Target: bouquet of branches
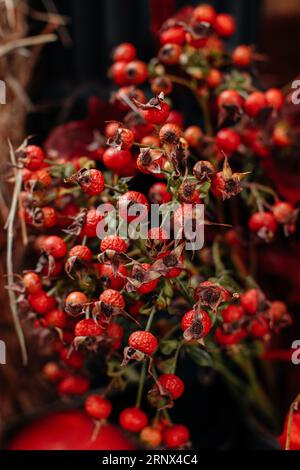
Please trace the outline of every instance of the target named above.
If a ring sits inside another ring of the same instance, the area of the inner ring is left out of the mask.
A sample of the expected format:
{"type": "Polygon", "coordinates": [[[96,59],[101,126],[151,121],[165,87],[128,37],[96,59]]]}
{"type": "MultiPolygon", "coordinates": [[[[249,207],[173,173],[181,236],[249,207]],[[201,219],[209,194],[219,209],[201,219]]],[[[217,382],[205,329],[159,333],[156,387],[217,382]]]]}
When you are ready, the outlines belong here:
{"type": "MultiPolygon", "coordinates": [[[[257,249],[277,238],[295,238],[298,208],[278,194],[268,175],[269,161],[291,158],[299,149],[299,137],[287,110],[292,106],[291,98],[278,89],[259,90],[253,66],[261,59],[253,47],[241,45],[228,53],[224,42],[235,32],[235,21],[229,14],[217,14],[212,6],[201,5],[184,10],[166,21],[158,32],[159,48],[156,56],[148,65],[137,58],[135,46],[125,42],[113,50],[110,75],[117,87],[110,97],[119,119],[106,122],[103,132],[89,126],[89,122],[68,123],[53,131],[43,149],[26,141],[13,153],[21,187],[19,219],[28,232],[36,257],[29,269],[10,280],[11,300],[28,331],[47,345],[42,373],[54,386],[62,400],[82,398],[86,414],[95,421],[94,440],[111,415],[141,448],[188,448],[194,442],[186,423],[174,422],[173,410],[185,392],[186,384],[177,372],[180,365],[194,363],[203,377],[213,370],[222,376],[239,403],[269,429],[275,430],[271,388],[261,381],[260,359],[272,351],[272,339],[292,322],[284,299],[268,298],[257,279],[257,249]],[[172,92],[182,92],[184,87],[200,107],[196,125],[184,126],[182,114],[172,108],[172,92]]],[[[291,423],[282,446],[291,440],[291,423]]],[[[27,345],[22,341],[23,357],[27,345]]]]}

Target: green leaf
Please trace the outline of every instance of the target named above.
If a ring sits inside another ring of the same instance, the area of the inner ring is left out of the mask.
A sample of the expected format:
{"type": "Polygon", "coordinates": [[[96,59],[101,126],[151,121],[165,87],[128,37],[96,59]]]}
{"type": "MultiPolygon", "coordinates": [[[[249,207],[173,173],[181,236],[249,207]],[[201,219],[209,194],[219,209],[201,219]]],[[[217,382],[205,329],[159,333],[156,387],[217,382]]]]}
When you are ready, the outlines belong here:
{"type": "Polygon", "coordinates": [[[187,353],[190,357],[198,366],[205,367],[213,367],[213,359],[211,355],[206,350],[199,346],[189,346],[185,348],[187,353]]]}

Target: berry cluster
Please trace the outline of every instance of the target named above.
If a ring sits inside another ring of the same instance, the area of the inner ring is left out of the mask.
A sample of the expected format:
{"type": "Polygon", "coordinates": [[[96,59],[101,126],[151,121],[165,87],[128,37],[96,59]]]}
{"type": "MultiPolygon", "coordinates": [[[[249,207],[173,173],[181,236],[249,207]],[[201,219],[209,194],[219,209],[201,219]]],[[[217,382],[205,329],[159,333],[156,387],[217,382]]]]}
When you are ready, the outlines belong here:
{"type": "MultiPolygon", "coordinates": [[[[257,90],[252,82],[250,67],[259,58],[251,46],[240,45],[231,53],[226,52],[223,40],[235,32],[235,22],[229,14],[217,14],[212,6],[200,5],[184,15],[180,13],[166,22],[159,32],[160,47],[156,57],[147,65],[136,57],[136,47],[126,42],[113,50],[111,76],[119,88],[112,93],[111,101],[123,116],[122,121],[111,121],[106,124],[105,135],[87,156],[75,153],[69,157],[46,155],[40,147],[25,144],[17,152],[18,163],[23,169],[20,217],[32,230],[37,258],[36,268],[25,272],[15,286],[19,293],[19,308],[33,324],[33,332],[52,346],[50,356],[43,369],[44,376],[56,386],[60,396],[85,396],[85,411],[99,426],[109,418],[114,407],[114,395],[135,384],[138,375],[137,400],[119,414],[119,425],[127,431],[139,434],[141,444],[150,447],[184,448],[190,445],[189,431],[185,425],[172,423],[170,410],[184,392],[184,382],[176,373],[178,362],[190,360],[223,371],[235,361],[235,365],[261,353],[256,341],[267,348],[273,334],[291,321],[286,306],[282,301],[269,301],[250,274],[247,246],[271,241],[282,225],[285,236],[293,236],[296,229],[297,210],[291,203],[281,200],[274,190],[262,182],[263,162],[272,158],[272,151],[281,152],[296,144],[282,114],[286,98],[279,89],[257,90]],[[119,224],[126,219],[130,222],[136,218],[126,212],[133,203],[139,204],[144,215],[149,212],[151,203],[167,206],[173,202],[181,204],[173,216],[174,226],[182,224],[182,204],[190,204],[186,217],[195,218],[194,204],[205,204],[208,237],[204,249],[196,253],[185,251],[185,238],[179,241],[166,234],[162,226],[150,227],[147,240],[124,239],[116,234],[97,239],[97,226],[108,219],[95,208],[106,201],[119,208],[119,224]],[[199,104],[204,124],[184,127],[182,114],[172,109],[171,93],[181,87],[188,88],[199,104]],[[135,189],[135,175],[141,175],[151,186],[144,194],[135,189]],[[152,96],[141,87],[149,80],[152,96]],[[248,227],[254,238],[242,226],[247,213],[248,227]],[[94,389],[100,378],[101,393],[94,389]]],[[[244,382],[245,389],[253,384],[253,374],[250,382],[244,382]]]]}

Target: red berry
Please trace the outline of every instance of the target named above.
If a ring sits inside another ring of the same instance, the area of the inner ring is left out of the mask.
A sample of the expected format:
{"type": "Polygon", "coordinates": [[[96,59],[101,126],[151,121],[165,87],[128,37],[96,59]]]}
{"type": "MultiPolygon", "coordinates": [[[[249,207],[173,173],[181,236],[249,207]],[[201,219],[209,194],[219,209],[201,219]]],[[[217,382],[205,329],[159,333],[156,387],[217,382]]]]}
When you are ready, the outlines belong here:
{"type": "Polygon", "coordinates": [[[240,46],[236,47],[234,51],[233,50],[232,58],[234,65],[244,68],[249,66],[251,62],[252,58],[252,51],[250,46],[242,45],[238,45],[240,46]]]}
{"type": "Polygon", "coordinates": [[[208,73],[207,77],[206,75],[206,80],[208,87],[213,89],[216,88],[221,84],[222,80],[222,76],[221,72],[217,69],[213,69],[212,67],[208,73]]]}
{"type": "Polygon", "coordinates": [[[257,116],[261,111],[263,108],[267,107],[268,104],[266,98],[265,99],[265,94],[259,91],[254,91],[247,97],[244,103],[244,107],[245,111],[249,116],[253,118],[257,116]]]}
{"type": "Polygon", "coordinates": [[[41,245],[43,250],[50,254],[51,255],[55,258],[61,258],[65,256],[67,252],[67,248],[66,243],[64,239],[58,236],[52,235],[53,236],[49,236],[44,239],[41,245]]]}
{"type": "Polygon", "coordinates": [[[242,307],[238,305],[229,305],[222,310],[221,314],[225,323],[232,323],[236,322],[242,318],[244,314],[244,311],[242,307]]]}
{"type": "Polygon", "coordinates": [[[184,133],[184,137],[187,141],[190,146],[194,147],[198,147],[201,142],[202,142],[203,138],[203,133],[200,127],[195,125],[193,125],[185,129],[184,133]]]}
{"type": "Polygon", "coordinates": [[[69,253],[69,257],[76,257],[81,260],[88,262],[92,259],[92,253],[90,249],[87,246],[83,245],[76,245],[72,247],[69,253]]]}
{"type": "Polygon", "coordinates": [[[259,291],[254,288],[247,291],[243,294],[241,296],[241,305],[246,312],[247,313],[251,315],[255,315],[258,309],[259,303],[259,291]]]}
{"type": "Polygon", "coordinates": [[[52,309],[54,310],[51,310],[45,314],[44,319],[46,326],[50,327],[54,327],[62,329],[64,329],[66,325],[67,321],[67,317],[65,312],[61,310],[57,309],[52,309]]]}
{"type": "Polygon", "coordinates": [[[161,32],[160,37],[160,43],[163,45],[168,43],[181,45],[185,42],[185,38],[186,34],[184,30],[181,26],[175,26],[170,28],[169,28],[161,32]]]}
{"type": "Polygon", "coordinates": [[[160,61],[164,64],[169,65],[175,65],[179,63],[181,54],[182,52],[181,46],[177,44],[172,44],[168,43],[170,44],[164,44],[160,49],[158,53],[158,57],[160,61]]]}
{"type": "Polygon", "coordinates": [[[117,235],[108,235],[101,241],[101,245],[100,248],[102,253],[106,250],[111,250],[115,251],[119,253],[125,253],[127,249],[126,243],[124,239],[123,239],[117,235]]]}
{"type": "Polygon", "coordinates": [[[295,210],[292,204],[288,202],[282,201],[277,201],[272,207],[272,211],[275,218],[277,222],[284,224],[289,222],[293,216],[295,210]]]}
{"type": "Polygon", "coordinates": [[[25,168],[32,171],[37,170],[42,167],[44,159],[44,154],[41,148],[35,145],[28,145],[25,150],[24,161],[25,168]]]}
{"type": "Polygon", "coordinates": [[[153,355],[158,346],[158,342],[155,336],[151,333],[147,331],[135,331],[129,336],[128,343],[130,347],[143,353],[150,356],[153,355]]]}
{"type": "Polygon", "coordinates": [[[87,318],[89,319],[84,319],[79,321],[75,326],[75,331],[74,329],[75,336],[101,336],[103,332],[103,328],[98,324],[91,318],[87,318]]]}
{"type": "Polygon", "coordinates": [[[122,309],[126,308],[125,307],[125,301],[123,296],[119,291],[112,289],[105,289],[101,295],[100,294],[99,300],[106,304],[111,305],[114,307],[122,309]]]}
{"type": "Polygon", "coordinates": [[[249,229],[253,232],[258,233],[263,230],[266,231],[271,234],[271,235],[275,233],[277,228],[277,222],[272,212],[262,211],[252,214],[252,215],[249,220],[249,229]]]}
{"type": "Polygon", "coordinates": [[[131,162],[132,156],[131,158],[131,154],[128,150],[124,150],[112,147],[110,147],[104,152],[103,157],[103,162],[106,166],[108,168],[114,172],[114,173],[118,174],[124,170],[131,162]]]}
{"type": "Polygon", "coordinates": [[[181,128],[183,128],[184,124],[184,118],[181,112],[180,112],[176,110],[171,110],[167,119],[166,122],[169,123],[175,124],[181,128]]]}
{"type": "Polygon", "coordinates": [[[140,438],[141,442],[145,444],[147,447],[154,448],[159,447],[162,442],[163,438],[161,430],[154,426],[147,426],[142,429],[142,430],[140,434],[140,438]]]}
{"type": "MultiPolygon", "coordinates": [[[[61,360],[68,366],[75,369],[81,369],[84,365],[84,357],[81,351],[80,351],[73,349],[70,354],[70,350],[69,347],[63,347],[63,348],[59,350],[59,355],[61,360]]],[[[71,341],[74,340],[72,336],[71,341]]],[[[65,337],[64,335],[64,339],[65,341],[65,337]]]]}
{"type": "Polygon", "coordinates": [[[106,286],[116,290],[120,290],[125,285],[126,281],[126,276],[128,276],[128,272],[125,265],[120,265],[115,276],[112,266],[108,264],[96,264],[95,267],[102,282],[106,286]]]}
{"type": "Polygon", "coordinates": [[[119,324],[114,322],[110,322],[105,330],[107,338],[111,341],[111,346],[116,350],[120,348],[122,343],[122,341],[124,334],[124,328],[120,325],[119,324]]]}
{"type": "Polygon", "coordinates": [[[190,437],[189,431],[187,427],[183,425],[177,424],[179,425],[173,425],[166,429],[165,433],[164,434],[164,441],[166,445],[167,448],[176,448],[180,447],[184,445],[189,441],[190,437]]]}
{"type": "Polygon", "coordinates": [[[268,105],[273,107],[274,109],[278,110],[283,106],[285,99],[283,94],[281,90],[276,88],[269,88],[265,93],[265,98],[266,100],[268,105]]]}
{"type": "Polygon", "coordinates": [[[214,26],[215,29],[217,33],[218,34],[223,37],[229,37],[233,35],[235,31],[236,27],[235,22],[232,16],[228,14],[222,13],[224,14],[218,14],[215,19],[214,26]]]}
{"type": "Polygon", "coordinates": [[[193,11],[192,16],[197,22],[206,22],[212,24],[213,24],[217,15],[216,11],[211,5],[207,4],[200,4],[200,5],[196,7],[193,11]]]}
{"type": "Polygon", "coordinates": [[[88,300],[86,296],[83,292],[77,291],[73,291],[66,297],[65,302],[67,304],[84,304],[88,302],[88,300]]]}
{"type": "Polygon", "coordinates": [[[131,61],[126,64],[125,71],[126,83],[133,85],[136,85],[141,84],[146,80],[148,76],[148,72],[147,65],[143,62],[139,60],[133,60],[135,61],[131,61]]]}
{"type": "Polygon", "coordinates": [[[88,390],[90,386],[90,382],[88,379],[78,376],[70,375],[62,380],[59,385],[58,388],[58,392],[62,395],[84,395],[88,390]]]}
{"type": "Polygon", "coordinates": [[[82,189],[86,194],[91,195],[95,195],[99,194],[103,191],[105,182],[104,179],[103,175],[100,170],[94,169],[90,169],[92,170],[87,170],[86,173],[80,182],[80,185],[82,189]]]}
{"type": "Polygon", "coordinates": [[[242,107],[243,103],[243,99],[239,93],[235,90],[228,89],[221,92],[218,96],[218,105],[219,107],[234,106],[240,108],[242,107]]]}
{"type": "Polygon", "coordinates": [[[155,183],[150,187],[148,195],[150,201],[154,204],[164,204],[172,200],[172,195],[171,193],[167,191],[167,185],[166,183],[158,182],[159,183],[155,183]]]}
{"type": "Polygon", "coordinates": [[[238,133],[228,128],[224,128],[219,131],[216,136],[216,140],[217,146],[227,154],[231,154],[235,152],[238,148],[240,145],[240,137],[238,133]]]}
{"type": "Polygon", "coordinates": [[[129,62],[136,58],[136,49],[133,44],[129,43],[120,43],[113,51],[112,57],[114,62],[120,61],[129,62]]]}
{"type": "Polygon", "coordinates": [[[170,113],[170,109],[168,104],[164,101],[160,101],[159,107],[154,106],[147,109],[143,109],[142,112],[143,116],[145,120],[146,121],[152,124],[160,124],[166,121],[170,113]]]}
{"type": "Polygon", "coordinates": [[[49,174],[47,170],[41,169],[31,173],[29,180],[31,183],[35,183],[35,186],[42,187],[40,188],[45,188],[49,187],[52,183],[52,178],[50,174],[49,174]]]}
{"type": "Polygon", "coordinates": [[[160,141],[162,145],[167,144],[176,144],[178,143],[181,136],[181,128],[175,124],[169,123],[165,123],[161,128],[159,132],[159,135],[160,141]]]}
{"type": "MultiPolygon", "coordinates": [[[[212,325],[211,319],[210,318],[208,314],[204,310],[200,310],[201,318],[199,318],[199,322],[201,322],[202,328],[201,336],[203,337],[207,336],[211,329],[212,325]]],[[[192,326],[195,320],[195,317],[196,313],[194,309],[190,310],[184,314],[181,320],[181,328],[184,332],[185,331],[192,326]]]]}
{"type": "Polygon", "coordinates": [[[45,291],[42,290],[34,294],[29,294],[28,297],[28,301],[30,305],[33,309],[36,312],[42,315],[46,314],[47,312],[55,307],[56,301],[54,297],[53,296],[49,296],[45,291]]]}
{"type": "Polygon", "coordinates": [[[142,193],[135,191],[129,191],[124,194],[120,196],[118,202],[120,217],[125,220],[127,219],[129,223],[130,222],[136,219],[139,216],[128,214],[128,213],[133,205],[136,205],[137,212],[142,211],[142,215],[140,216],[140,220],[145,218],[149,210],[149,204],[147,199],[142,193]]]}
{"type": "Polygon", "coordinates": [[[96,237],[96,232],[98,223],[102,220],[103,220],[103,215],[99,213],[96,209],[90,209],[86,214],[85,221],[82,228],[81,234],[82,236],[86,236],[91,238],[96,237]]]}
{"type": "Polygon", "coordinates": [[[37,273],[33,272],[29,272],[24,275],[22,280],[24,286],[29,294],[35,294],[41,291],[42,289],[42,283],[41,279],[37,273]]]}
{"type": "Polygon", "coordinates": [[[52,207],[50,207],[46,206],[42,208],[42,213],[43,219],[42,223],[43,227],[48,228],[55,226],[57,222],[57,215],[55,209],[52,207]]]}
{"type": "Polygon", "coordinates": [[[236,331],[232,333],[225,333],[221,328],[217,328],[215,332],[215,338],[218,344],[222,345],[223,346],[230,346],[236,344],[237,344],[245,338],[247,334],[246,331],[241,328],[236,331]]]}
{"type": "Polygon", "coordinates": [[[53,383],[55,383],[59,381],[62,377],[62,371],[58,365],[54,362],[47,362],[43,368],[43,374],[47,380],[48,380],[53,383]]]}
{"type": "Polygon", "coordinates": [[[124,429],[128,431],[135,432],[139,432],[148,424],[148,420],[147,416],[143,411],[136,407],[130,407],[132,408],[127,408],[123,410],[120,414],[119,419],[120,426],[124,429]]]}
{"type": "Polygon", "coordinates": [[[256,338],[265,336],[270,330],[270,326],[269,321],[265,318],[261,316],[259,318],[255,319],[250,323],[249,330],[252,336],[256,337],[256,338]]]}
{"type": "Polygon", "coordinates": [[[170,393],[173,399],[177,399],[183,395],[184,391],[184,384],[183,382],[177,375],[173,374],[164,374],[160,376],[158,380],[161,385],[170,393]]]}
{"type": "Polygon", "coordinates": [[[126,77],[126,70],[127,62],[123,61],[116,61],[112,66],[110,70],[110,72],[115,83],[120,86],[126,85],[128,81],[126,77]]]}
{"type": "Polygon", "coordinates": [[[103,397],[99,395],[93,394],[95,395],[91,395],[86,399],[85,404],[85,410],[88,415],[95,419],[100,420],[106,420],[109,416],[111,414],[112,408],[110,401],[103,397]]]}
{"type": "Polygon", "coordinates": [[[147,294],[153,291],[156,287],[158,282],[158,278],[151,280],[149,280],[145,281],[144,278],[147,272],[151,267],[151,265],[147,263],[142,263],[140,267],[136,268],[134,268],[132,272],[132,276],[142,284],[137,288],[137,292],[141,295],[147,294]]]}

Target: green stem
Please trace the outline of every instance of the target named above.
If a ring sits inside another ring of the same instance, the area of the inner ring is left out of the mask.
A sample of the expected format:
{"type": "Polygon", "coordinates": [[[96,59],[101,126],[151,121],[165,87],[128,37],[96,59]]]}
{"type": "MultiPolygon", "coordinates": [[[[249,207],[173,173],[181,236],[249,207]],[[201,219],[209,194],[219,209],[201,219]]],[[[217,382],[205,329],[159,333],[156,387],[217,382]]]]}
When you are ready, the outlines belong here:
{"type": "Polygon", "coordinates": [[[147,365],[146,360],[145,358],[142,365],[142,368],[139,381],[137,396],[136,401],[136,405],[135,405],[138,409],[141,405],[142,396],[146,375],[146,369],[147,365]]]}
{"type": "Polygon", "coordinates": [[[182,346],[183,346],[184,342],[184,340],[183,340],[178,344],[174,357],[174,362],[170,373],[175,374],[176,369],[179,356],[180,351],[182,346]]]}
{"type": "Polygon", "coordinates": [[[147,323],[145,329],[145,331],[149,331],[150,330],[153,319],[156,312],[156,310],[155,306],[153,307],[152,308],[150,314],[148,318],[147,323]]]}
{"type": "Polygon", "coordinates": [[[217,238],[216,238],[212,246],[212,255],[214,263],[216,269],[216,273],[217,277],[221,275],[225,270],[225,267],[223,263],[221,258],[220,247],[219,239],[217,238]]]}

